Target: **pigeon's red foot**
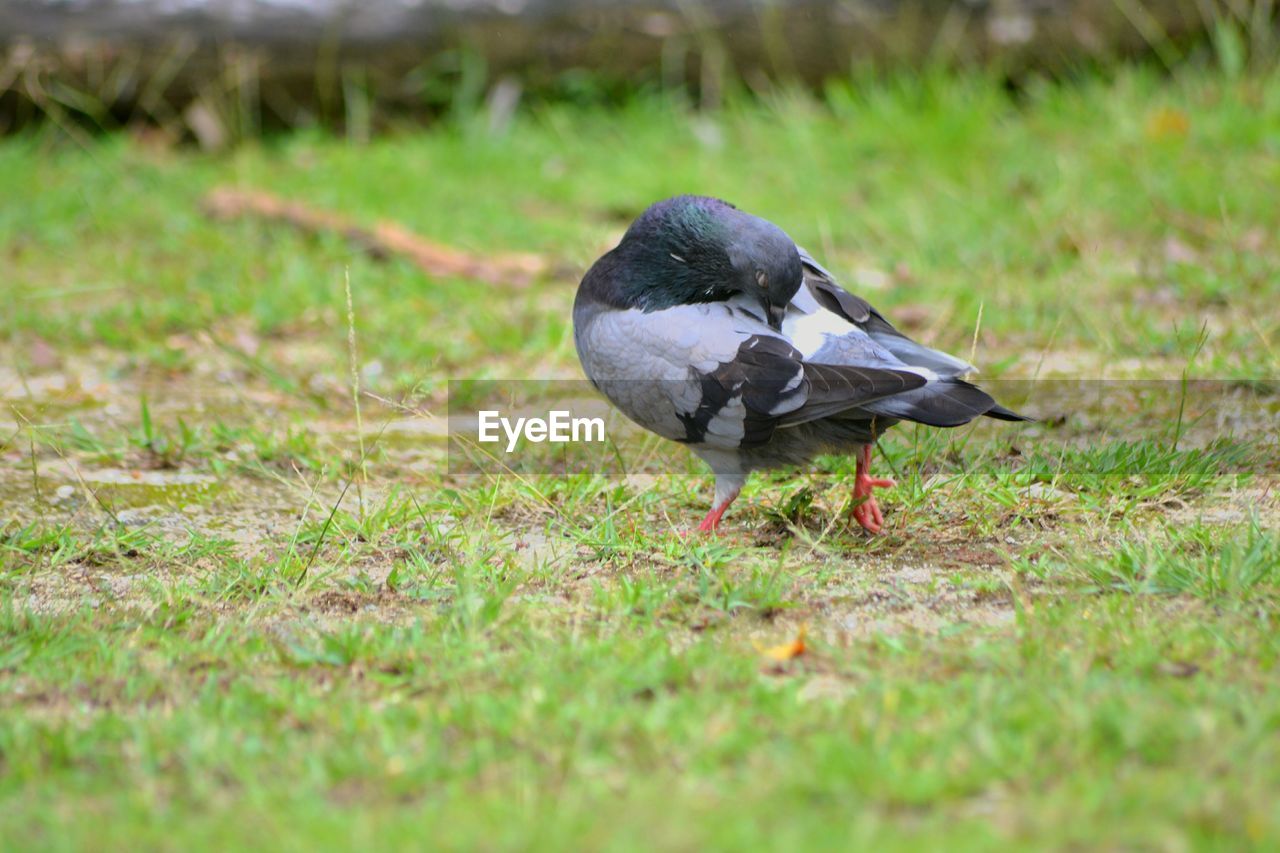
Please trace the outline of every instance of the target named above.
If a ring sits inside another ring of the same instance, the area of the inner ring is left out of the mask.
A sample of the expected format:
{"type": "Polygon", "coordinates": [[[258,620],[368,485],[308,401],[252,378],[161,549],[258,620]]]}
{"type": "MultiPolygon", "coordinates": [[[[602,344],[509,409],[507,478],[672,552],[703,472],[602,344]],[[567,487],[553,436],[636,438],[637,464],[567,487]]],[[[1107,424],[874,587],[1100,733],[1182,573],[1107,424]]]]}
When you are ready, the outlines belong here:
{"type": "Polygon", "coordinates": [[[722,518],[728,508],[738,496],[738,492],[735,491],[719,505],[714,507],[705,517],[697,528],[698,532],[718,534],[718,529],[722,518]]]}
{"type": "Polygon", "coordinates": [[[853,495],[855,503],[852,513],[855,520],[867,531],[874,534],[881,532],[884,522],[882,513],[874,497],[873,489],[878,488],[890,488],[897,485],[893,479],[871,477],[868,472],[870,464],[870,446],[864,446],[858,458],[853,495]]]}
{"type": "Polygon", "coordinates": [[[873,534],[881,532],[884,522],[882,513],[873,495],[873,488],[889,488],[897,485],[894,480],[860,476],[855,480],[854,495],[855,500],[859,501],[852,510],[853,517],[863,528],[873,534]]]}

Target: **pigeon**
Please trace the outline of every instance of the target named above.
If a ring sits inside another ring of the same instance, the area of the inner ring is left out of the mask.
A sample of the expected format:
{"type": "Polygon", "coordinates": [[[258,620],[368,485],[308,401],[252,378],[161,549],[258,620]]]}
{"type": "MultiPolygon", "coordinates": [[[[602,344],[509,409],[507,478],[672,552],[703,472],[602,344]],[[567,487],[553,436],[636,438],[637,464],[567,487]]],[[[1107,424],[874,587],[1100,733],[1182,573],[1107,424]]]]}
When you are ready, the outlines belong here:
{"type": "Polygon", "coordinates": [[[870,476],[871,444],[900,420],[951,428],[983,416],[1008,421],[1029,420],[1005,407],[964,378],[976,370],[965,361],[917,343],[900,332],[868,302],[841,287],[832,274],[774,224],[712,197],[683,195],[654,203],[631,224],[618,245],[592,264],[579,285],[573,308],[574,340],[584,372],[596,389],[633,422],[663,437],[684,444],[710,466],[715,476],[714,504],[697,529],[714,533],[752,471],[806,463],[819,454],[856,454],[853,517],[867,532],[880,533],[885,522],[873,490],[896,485],[891,479],[870,476]]]}

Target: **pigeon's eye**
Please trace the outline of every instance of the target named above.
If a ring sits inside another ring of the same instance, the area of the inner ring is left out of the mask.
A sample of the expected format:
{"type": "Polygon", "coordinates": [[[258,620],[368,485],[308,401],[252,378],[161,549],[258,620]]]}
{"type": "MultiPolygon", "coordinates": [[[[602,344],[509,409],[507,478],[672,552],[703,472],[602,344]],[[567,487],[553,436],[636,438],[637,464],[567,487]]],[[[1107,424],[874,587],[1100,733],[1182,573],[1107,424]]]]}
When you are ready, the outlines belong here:
{"type": "Polygon", "coordinates": [[[764,270],[757,269],[755,273],[756,280],[761,289],[767,290],[769,285],[768,276],[764,270]]]}

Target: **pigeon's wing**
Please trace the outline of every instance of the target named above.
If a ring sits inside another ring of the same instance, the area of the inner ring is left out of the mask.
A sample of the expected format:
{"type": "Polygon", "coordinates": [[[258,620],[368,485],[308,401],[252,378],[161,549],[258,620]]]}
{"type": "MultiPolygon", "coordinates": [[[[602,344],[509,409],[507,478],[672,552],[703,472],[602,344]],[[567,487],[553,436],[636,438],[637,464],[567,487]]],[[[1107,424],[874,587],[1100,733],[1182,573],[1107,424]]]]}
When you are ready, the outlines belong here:
{"type": "Polygon", "coordinates": [[[814,420],[923,385],[926,380],[916,372],[849,365],[809,364],[795,347],[768,326],[751,306],[731,300],[645,312],[636,309],[604,311],[583,320],[576,331],[583,365],[594,384],[632,420],[673,440],[728,449],[762,444],[770,440],[775,429],[814,420]]]}
{"type": "Polygon", "coordinates": [[[1021,416],[999,405],[984,391],[961,378],[975,369],[967,362],[915,342],[896,329],[865,300],[845,290],[824,267],[801,249],[805,281],[791,303],[782,329],[810,360],[881,368],[915,370],[928,380],[924,387],[871,402],[859,412],[848,412],[853,416],[872,415],[913,421],[939,427],[956,427],[982,415],[1007,420],[1026,420],[1021,416]]]}
{"type": "Polygon", "coordinates": [[[699,406],[686,417],[690,441],[718,444],[729,441],[742,448],[768,443],[776,429],[817,420],[923,386],[926,380],[916,372],[881,368],[808,363],[800,352],[781,336],[768,332],[752,334],[743,340],[733,357],[718,364],[713,370],[697,372],[701,393],[699,406]]]}
{"type": "Polygon", "coordinates": [[[898,330],[866,300],[846,290],[838,284],[834,276],[803,249],[799,249],[804,272],[804,282],[801,292],[810,295],[821,308],[846,320],[854,325],[904,364],[928,369],[942,376],[962,376],[977,370],[969,363],[943,352],[925,346],[911,339],[898,330]]]}

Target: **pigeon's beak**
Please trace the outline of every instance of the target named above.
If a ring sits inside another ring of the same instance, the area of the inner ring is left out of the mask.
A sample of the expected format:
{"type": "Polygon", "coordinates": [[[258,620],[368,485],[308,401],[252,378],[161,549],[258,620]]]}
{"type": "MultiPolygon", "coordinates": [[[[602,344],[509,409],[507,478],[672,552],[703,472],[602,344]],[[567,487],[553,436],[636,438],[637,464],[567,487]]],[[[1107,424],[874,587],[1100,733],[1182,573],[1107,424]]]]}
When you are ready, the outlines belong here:
{"type": "Polygon", "coordinates": [[[775,331],[781,331],[781,325],[783,321],[789,299],[785,300],[780,304],[775,304],[770,292],[770,279],[768,273],[763,269],[756,268],[755,273],[755,280],[758,287],[755,292],[768,318],[768,323],[775,331]]]}
{"type": "Polygon", "coordinates": [[[786,303],[778,305],[773,303],[766,298],[763,301],[769,324],[774,330],[781,331],[781,326],[785,316],[787,307],[786,303]]]}

